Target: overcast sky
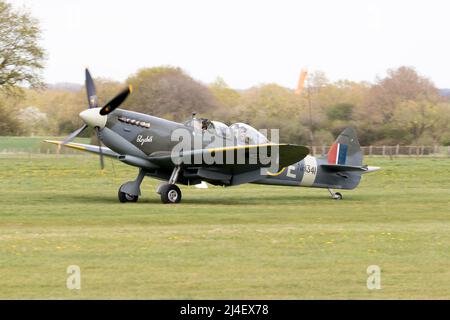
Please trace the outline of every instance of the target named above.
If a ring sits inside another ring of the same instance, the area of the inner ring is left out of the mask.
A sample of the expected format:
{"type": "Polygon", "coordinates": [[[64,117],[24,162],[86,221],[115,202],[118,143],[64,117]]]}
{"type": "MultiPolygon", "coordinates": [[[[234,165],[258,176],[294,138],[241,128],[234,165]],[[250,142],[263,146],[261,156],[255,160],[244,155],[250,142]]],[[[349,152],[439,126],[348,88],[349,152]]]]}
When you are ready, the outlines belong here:
{"type": "Polygon", "coordinates": [[[429,77],[440,87],[450,87],[450,36],[449,1],[426,0],[420,1],[309,0],[305,1],[223,0],[163,0],[157,1],[129,0],[9,0],[16,6],[26,6],[40,21],[44,32],[42,43],[49,55],[44,75],[47,82],[83,82],[83,67],[89,66],[94,76],[110,78],[122,81],[139,68],[166,65],[179,66],[196,79],[209,84],[219,75],[232,87],[243,89],[257,84],[273,82],[289,87],[295,87],[300,69],[323,70],[331,80],[343,79],[373,81],[377,75],[384,76],[386,69],[405,65],[414,66],[420,73],[429,77]]]}

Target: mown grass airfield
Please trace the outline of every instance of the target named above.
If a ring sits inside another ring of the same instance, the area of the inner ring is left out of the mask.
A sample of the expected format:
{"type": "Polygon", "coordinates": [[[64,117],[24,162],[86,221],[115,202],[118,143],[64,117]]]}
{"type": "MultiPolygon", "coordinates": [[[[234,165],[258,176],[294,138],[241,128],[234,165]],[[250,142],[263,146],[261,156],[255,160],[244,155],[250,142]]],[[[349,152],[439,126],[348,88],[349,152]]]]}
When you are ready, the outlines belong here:
{"type": "Polygon", "coordinates": [[[450,295],[450,197],[450,158],[405,157],[392,160],[382,157],[366,158],[366,164],[383,167],[381,171],[365,176],[359,188],[353,191],[344,191],[344,201],[331,200],[326,190],[253,185],[245,185],[231,188],[213,187],[206,189],[181,187],[187,197],[182,204],[163,206],[154,191],[159,182],[145,178],[142,187],[143,194],[138,203],[119,204],[116,195],[120,182],[135,174],[134,169],[118,162],[106,161],[106,172],[99,172],[97,157],[88,155],[66,155],[8,154],[0,156],[1,195],[0,206],[0,298],[32,298],[79,299],[83,298],[198,299],[296,299],[315,298],[361,299],[424,298],[448,299],[450,295]],[[381,289],[369,290],[367,286],[367,268],[370,264],[381,267],[381,289]],[[81,269],[81,290],[67,289],[67,268],[75,264],[81,269]]]}

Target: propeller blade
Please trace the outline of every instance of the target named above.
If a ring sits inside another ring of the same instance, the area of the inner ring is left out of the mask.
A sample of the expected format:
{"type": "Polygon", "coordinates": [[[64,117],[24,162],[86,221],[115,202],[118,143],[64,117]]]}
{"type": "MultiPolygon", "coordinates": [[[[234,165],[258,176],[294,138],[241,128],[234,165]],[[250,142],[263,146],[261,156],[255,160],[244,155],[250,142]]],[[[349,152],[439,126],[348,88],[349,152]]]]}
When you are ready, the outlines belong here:
{"type": "Polygon", "coordinates": [[[97,97],[95,85],[91,75],[88,69],[86,69],[85,82],[87,94],[87,96],[89,104],[89,108],[94,108],[98,107],[98,97],[97,97]]]}
{"type": "Polygon", "coordinates": [[[104,168],[104,158],[102,149],[101,145],[100,130],[99,128],[96,128],[97,137],[99,149],[100,161],[100,165],[102,171],[104,168]]]}
{"type": "Polygon", "coordinates": [[[121,92],[104,106],[100,111],[100,115],[106,115],[112,112],[124,102],[128,96],[132,91],[132,86],[130,85],[129,87],[125,89],[121,92]]]}
{"type": "Polygon", "coordinates": [[[85,125],[75,131],[68,136],[62,143],[64,145],[70,142],[81,133],[88,127],[85,123],[85,125]]]}

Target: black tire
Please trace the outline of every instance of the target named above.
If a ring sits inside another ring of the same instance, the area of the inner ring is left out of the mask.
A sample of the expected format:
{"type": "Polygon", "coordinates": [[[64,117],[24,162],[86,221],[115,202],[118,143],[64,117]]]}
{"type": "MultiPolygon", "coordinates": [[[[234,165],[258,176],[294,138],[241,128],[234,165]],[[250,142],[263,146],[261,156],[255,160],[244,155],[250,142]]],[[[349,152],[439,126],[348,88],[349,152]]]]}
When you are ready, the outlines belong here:
{"type": "Polygon", "coordinates": [[[343,197],[341,193],[337,192],[336,191],[334,198],[336,200],[342,200],[343,197]]]}
{"type": "Polygon", "coordinates": [[[118,194],[119,201],[122,203],[132,202],[134,203],[138,201],[139,196],[136,196],[128,194],[123,192],[119,189],[118,194]]]}
{"type": "Polygon", "coordinates": [[[166,184],[162,186],[161,185],[160,191],[161,199],[162,203],[167,204],[173,204],[178,203],[181,201],[182,195],[181,191],[178,186],[177,186],[173,184],[166,184]]]}

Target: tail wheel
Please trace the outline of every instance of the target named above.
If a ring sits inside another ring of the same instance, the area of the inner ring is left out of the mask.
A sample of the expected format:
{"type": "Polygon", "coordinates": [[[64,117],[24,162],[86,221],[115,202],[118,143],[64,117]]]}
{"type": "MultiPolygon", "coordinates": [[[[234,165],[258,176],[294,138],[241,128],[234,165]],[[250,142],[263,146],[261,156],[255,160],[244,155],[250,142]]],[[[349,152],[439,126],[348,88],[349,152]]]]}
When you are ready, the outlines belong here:
{"type": "Polygon", "coordinates": [[[343,197],[341,193],[337,192],[336,192],[333,197],[334,200],[342,200],[343,197]]]}
{"type": "Polygon", "coordinates": [[[161,196],[161,199],[162,203],[169,204],[179,203],[181,201],[182,195],[181,191],[178,186],[177,186],[173,184],[166,184],[161,187],[159,191],[161,196]]]}

